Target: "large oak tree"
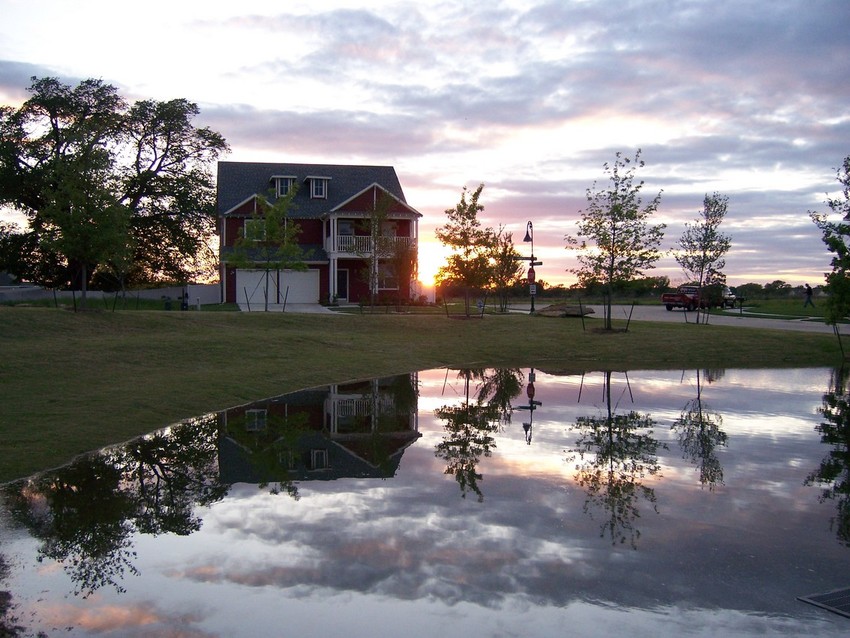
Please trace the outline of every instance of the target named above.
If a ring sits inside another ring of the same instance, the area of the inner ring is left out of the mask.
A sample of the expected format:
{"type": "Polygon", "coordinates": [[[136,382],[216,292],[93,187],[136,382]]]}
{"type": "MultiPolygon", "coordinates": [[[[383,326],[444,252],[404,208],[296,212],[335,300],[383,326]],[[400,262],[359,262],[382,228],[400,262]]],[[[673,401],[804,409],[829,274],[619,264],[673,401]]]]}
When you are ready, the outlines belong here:
{"type": "Polygon", "coordinates": [[[213,254],[208,242],[215,232],[215,186],[212,168],[218,156],[229,149],[221,134],[193,123],[199,112],[197,105],[182,98],[168,101],[142,100],[129,105],[114,86],[89,78],[72,87],[55,78],[33,78],[29,90],[31,97],[19,108],[0,106],[0,204],[21,212],[27,217],[30,246],[39,252],[41,262],[62,264],[63,273],[51,269],[52,282],[38,267],[19,275],[48,285],[79,284],[97,274],[110,273],[118,280],[131,282],[186,281],[198,273],[213,254]]]}

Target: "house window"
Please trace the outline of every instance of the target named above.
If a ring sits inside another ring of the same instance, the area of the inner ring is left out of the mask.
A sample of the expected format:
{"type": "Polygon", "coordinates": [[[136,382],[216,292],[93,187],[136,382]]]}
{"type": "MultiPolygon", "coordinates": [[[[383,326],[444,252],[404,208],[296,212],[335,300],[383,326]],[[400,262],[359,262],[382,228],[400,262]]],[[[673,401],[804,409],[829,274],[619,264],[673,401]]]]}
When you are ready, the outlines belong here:
{"type": "Polygon", "coordinates": [[[267,410],[263,409],[249,409],[245,411],[246,423],[246,431],[251,432],[258,432],[266,430],[267,420],[267,410]]]}
{"type": "Polygon", "coordinates": [[[380,231],[382,236],[387,237],[394,237],[398,236],[398,223],[394,221],[382,221],[380,231]]]}
{"type": "Polygon", "coordinates": [[[325,449],[310,449],[310,470],[325,470],[330,468],[328,456],[328,451],[325,449]]]}
{"type": "Polygon", "coordinates": [[[307,178],[310,182],[310,194],[312,199],[327,199],[328,194],[327,191],[329,178],[325,177],[312,176],[307,178]]]}
{"type": "Polygon", "coordinates": [[[290,192],[294,185],[295,181],[295,176],[275,176],[277,197],[285,197],[290,192]]]}
{"type": "Polygon", "coordinates": [[[249,240],[256,241],[262,241],[265,237],[265,232],[266,230],[264,220],[260,219],[246,219],[244,223],[244,237],[249,240]]]}
{"type": "Polygon", "coordinates": [[[399,287],[398,279],[396,275],[395,268],[390,264],[382,262],[378,267],[378,288],[381,289],[397,290],[399,287]]]}
{"type": "Polygon", "coordinates": [[[354,236],[354,223],[349,220],[340,220],[338,223],[338,234],[346,236],[354,236]]]}
{"type": "Polygon", "coordinates": [[[278,456],[279,466],[289,472],[293,472],[297,470],[296,458],[291,450],[286,449],[279,452],[278,456]]]}

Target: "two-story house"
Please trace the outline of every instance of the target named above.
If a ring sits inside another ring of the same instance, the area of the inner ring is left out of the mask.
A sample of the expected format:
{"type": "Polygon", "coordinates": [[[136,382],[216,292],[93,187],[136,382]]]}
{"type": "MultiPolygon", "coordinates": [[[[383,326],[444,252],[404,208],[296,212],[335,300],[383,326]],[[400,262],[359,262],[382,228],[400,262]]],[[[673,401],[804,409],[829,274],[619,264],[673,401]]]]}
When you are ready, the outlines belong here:
{"type": "Polygon", "coordinates": [[[407,203],[395,170],[390,166],[375,166],[231,162],[218,162],[217,197],[220,240],[220,270],[223,301],[231,303],[285,303],[356,302],[367,301],[373,291],[377,296],[410,298],[413,281],[399,280],[396,256],[417,248],[419,213],[407,203]],[[244,262],[237,268],[233,262],[234,246],[240,237],[263,241],[250,227],[260,216],[262,197],[271,203],[296,188],[288,217],[301,228],[296,240],[302,249],[307,270],[276,269],[269,277],[269,268],[259,259],[248,267],[244,262]]]}

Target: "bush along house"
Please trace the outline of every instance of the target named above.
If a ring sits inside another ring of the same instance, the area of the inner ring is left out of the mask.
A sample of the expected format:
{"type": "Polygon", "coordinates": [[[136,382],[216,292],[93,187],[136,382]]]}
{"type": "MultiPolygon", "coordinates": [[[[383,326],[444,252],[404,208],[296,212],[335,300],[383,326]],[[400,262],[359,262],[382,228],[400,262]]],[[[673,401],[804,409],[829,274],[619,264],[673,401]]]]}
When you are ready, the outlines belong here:
{"type": "Polygon", "coordinates": [[[408,205],[394,168],[390,166],[218,162],[217,203],[220,239],[220,271],[223,302],[254,306],[266,304],[405,302],[413,295],[420,213],[408,205]],[[281,202],[287,210],[283,225],[292,224],[296,231],[269,238],[270,227],[264,221],[281,202]],[[295,253],[276,250],[268,250],[269,244],[296,243],[295,253]]]}

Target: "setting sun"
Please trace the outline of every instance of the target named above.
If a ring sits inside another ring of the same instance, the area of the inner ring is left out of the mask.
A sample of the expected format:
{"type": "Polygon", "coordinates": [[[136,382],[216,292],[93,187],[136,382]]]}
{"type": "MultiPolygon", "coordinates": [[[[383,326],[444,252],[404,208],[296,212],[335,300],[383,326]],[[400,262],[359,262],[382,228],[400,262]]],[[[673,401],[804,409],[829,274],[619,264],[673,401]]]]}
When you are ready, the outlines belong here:
{"type": "Polygon", "coordinates": [[[438,242],[433,240],[429,241],[420,236],[418,249],[419,255],[419,279],[425,286],[433,286],[435,277],[440,267],[444,265],[447,257],[450,253],[450,250],[438,242]]]}

